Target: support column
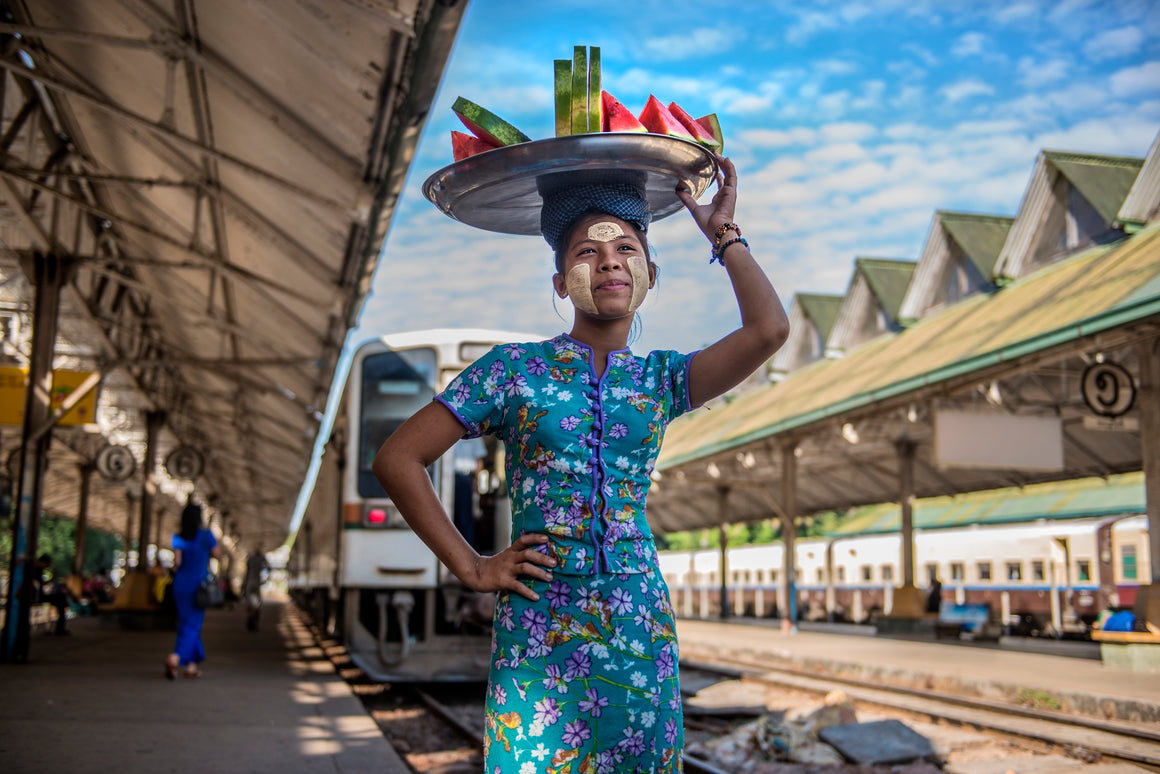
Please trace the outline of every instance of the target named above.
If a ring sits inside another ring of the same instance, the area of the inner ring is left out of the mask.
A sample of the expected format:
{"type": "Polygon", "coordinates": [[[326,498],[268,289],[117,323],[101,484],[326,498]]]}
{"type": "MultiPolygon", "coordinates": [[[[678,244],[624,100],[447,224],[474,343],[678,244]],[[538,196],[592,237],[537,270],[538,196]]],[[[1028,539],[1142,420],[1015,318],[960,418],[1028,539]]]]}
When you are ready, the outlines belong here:
{"type": "Polygon", "coordinates": [[[36,558],[44,473],[52,432],[46,430],[51,412],[52,365],[61,293],[72,268],[71,259],[53,254],[36,252],[31,256],[31,266],[26,268],[35,291],[31,353],[25,398],[12,536],[4,629],[0,639],[0,661],[22,663],[28,660],[30,635],[30,613],[33,597],[33,585],[39,573],[36,558]]]}
{"type": "Polygon", "coordinates": [[[140,573],[147,573],[149,569],[148,553],[149,535],[157,486],[156,475],[157,446],[159,433],[165,418],[164,411],[148,411],[146,415],[146,445],[143,468],[142,491],[138,540],[138,557],[135,569],[140,573]]]}
{"type": "Polygon", "coordinates": [[[902,574],[902,584],[894,590],[890,618],[899,619],[921,619],[925,612],[925,601],[923,593],[914,583],[914,543],[913,528],[914,480],[914,461],[917,444],[909,438],[902,438],[895,442],[899,465],[899,501],[901,512],[901,537],[900,562],[902,574]]]}
{"type": "Polygon", "coordinates": [[[96,470],[92,463],[82,463],[78,468],[80,477],[78,510],[74,548],[73,576],[83,579],[85,558],[87,546],[87,524],[92,473],[96,470]]]}
{"type": "Polygon", "coordinates": [[[730,616],[730,608],[728,594],[728,562],[727,558],[728,540],[726,519],[728,518],[727,501],[730,489],[726,487],[718,487],[718,523],[720,551],[719,567],[720,571],[720,618],[724,620],[730,616]]]}
{"type": "Polygon", "coordinates": [[[779,587],[782,592],[779,602],[779,610],[782,632],[791,633],[796,631],[797,606],[795,549],[797,504],[796,499],[797,488],[796,475],[796,444],[791,443],[782,448],[782,512],[780,516],[782,527],[784,549],[782,571],[784,581],[779,587]]]}
{"type": "Polygon", "coordinates": [[[1140,431],[1142,468],[1144,472],[1149,554],[1150,560],[1150,585],[1141,584],[1134,607],[1135,615],[1154,625],[1160,625],[1160,335],[1139,344],[1137,348],[1139,362],[1140,396],[1140,431]]]}

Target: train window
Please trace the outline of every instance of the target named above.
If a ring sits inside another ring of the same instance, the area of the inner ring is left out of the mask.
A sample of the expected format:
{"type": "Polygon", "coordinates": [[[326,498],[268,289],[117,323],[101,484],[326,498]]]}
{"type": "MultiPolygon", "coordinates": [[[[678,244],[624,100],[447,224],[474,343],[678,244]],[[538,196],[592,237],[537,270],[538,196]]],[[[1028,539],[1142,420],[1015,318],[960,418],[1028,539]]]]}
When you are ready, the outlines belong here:
{"type": "Polygon", "coordinates": [[[951,578],[955,581],[961,581],[965,580],[965,568],[963,563],[959,562],[952,562],[950,566],[951,570],[951,578]]]}
{"type": "Polygon", "coordinates": [[[992,577],[992,566],[990,562],[979,562],[977,565],[978,580],[983,581],[990,581],[992,577]]]}
{"type": "Polygon", "coordinates": [[[755,572],[756,577],[756,581],[759,585],[765,582],[765,571],[760,569],[755,572]]]}
{"type": "Polygon", "coordinates": [[[869,582],[873,580],[873,568],[869,565],[863,565],[861,568],[861,577],[864,582],[869,582]]]}
{"type": "Polygon", "coordinates": [[[938,578],[938,567],[937,563],[927,563],[925,566],[928,582],[932,582],[938,578]]]}
{"type": "Polygon", "coordinates": [[[819,567],[816,571],[816,578],[818,583],[825,583],[825,572],[824,568],[819,567]]]}
{"type": "Polygon", "coordinates": [[[1091,577],[1090,560],[1082,559],[1076,561],[1077,577],[1077,581],[1090,581],[1091,577]]]}
{"type": "Polygon", "coordinates": [[[1012,581],[1017,581],[1022,580],[1022,562],[1006,562],[1006,568],[1007,580],[1012,581]]]}
{"type": "Polygon", "coordinates": [[[1123,545],[1121,548],[1121,564],[1122,578],[1125,580],[1134,580],[1138,579],[1137,559],[1137,550],[1135,545],[1123,545]]]}
{"type": "Polygon", "coordinates": [[[770,570],[769,573],[770,583],[777,583],[779,575],[777,570],[770,570]]]}
{"type": "Polygon", "coordinates": [[[844,583],[846,580],[846,576],[845,567],[841,566],[837,568],[837,579],[839,583],[844,583]]]}
{"type": "Polygon", "coordinates": [[[1041,560],[1033,560],[1031,565],[1032,569],[1032,580],[1037,581],[1043,581],[1046,579],[1044,562],[1041,560]]]}
{"type": "Polygon", "coordinates": [[[713,585],[716,581],[716,572],[708,572],[708,583],[713,585]]]}
{"type": "Polygon", "coordinates": [[[891,565],[885,564],[881,566],[881,578],[883,582],[888,582],[893,580],[893,566],[891,565]]]}
{"type": "Polygon", "coordinates": [[[746,570],[744,573],[744,581],[747,585],[752,583],[752,571],[746,570]]]}
{"type": "Polygon", "coordinates": [[[431,348],[419,348],[412,350],[383,352],[367,356],[362,362],[358,449],[358,494],[362,497],[384,497],[385,493],[371,472],[371,465],[380,446],[406,419],[429,403],[435,394],[436,352],[431,348]]]}

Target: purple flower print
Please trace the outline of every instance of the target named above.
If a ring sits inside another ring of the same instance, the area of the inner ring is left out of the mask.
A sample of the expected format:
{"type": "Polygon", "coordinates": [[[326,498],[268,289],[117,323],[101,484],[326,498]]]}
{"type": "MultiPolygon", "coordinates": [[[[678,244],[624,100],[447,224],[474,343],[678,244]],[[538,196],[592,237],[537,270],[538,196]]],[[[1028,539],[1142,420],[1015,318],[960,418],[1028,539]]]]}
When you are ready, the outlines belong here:
{"type": "Polygon", "coordinates": [[[483,370],[477,366],[472,366],[466,373],[466,378],[470,380],[474,384],[478,384],[483,376],[483,370]]]}
{"type": "Polygon", "coordinates": [[[518,396],[527,386],[527,379],[521,374],[513,374],[504,382],[504,390],[508,396],[518,396]]]}
{"type": "Polygon", "coordinates": [[[504,353],[513,360],[517,360],[521,359],[521,356],[526,353],[526,349],[517,344],[504,345],[503,349],[504,353]]]}
{"type": "Polygon", "coordinates": [[[610,604],[615,613],[622,615],[632,612],[633,606],[633,601],[631,592],[623,588],[618,587],[614,589],[609,599],[610,604]]]}
{"type": "Polygon", "coordinates": [[[591,661],[588,655],[582,652],[578,651],[567,658],[565,663],[566,669],[564,676],[565,680],[570,681],[577,678],[584,678],[589,676],[591,671],[591,661]]]}
{"type": "Polygon", "coordinates": [[[514,612],[510,605],[505,603],[500,608],[498,612],[498,619],[500,624],[506,631],[514,631],[514,623],[513,616],[514,612]]]}
{"type": "Polygon", "coordinates": [[[465,382],[460,382],[457,386],[454,395],[454,403],[465,403],[471,396],[471,387],[465,382]]]}
{"type": "Polygon", "coordinates": [[[533,718],[535,722],[539,722],[546,726],[554,725],[560,718],[561,711],[558,704],[554,698],[548,697],[541,701],[535,702],[534,707],[535,712],[533,718]]]}
{"type": "Polygon", "coordinates": [[[635,756],[639,756],[645,751],[645,745],[642,731],[634,731],[630,726],[624,730],[624,738],[619,742],[617,746],[623,748],[628,755],[635,756]]]}
{"type": "Polygon", "coordinates": [[[527,365],[527,369],[530,374],[536,376],[540,376],[544,374],[549,370],[549,366],[543,358],[537,355],[530,360],[527,365]]]}
{"type": "Polygon", "coordinates": [[[579,418],[572,415],[570,415],[563,418],[559,421],[559,425],[562,430],[571,431],[575,429],[579,426],[580,422],[579,418]]]}
{"type": "Polygon", "coordinates": [[[670,719],[666,720],[664,730],[664,737],[667,743],[671,745],[675,744],[678,736],[679,730],[677,720],[671,717],[670,719]]]}
{"type": "Polygon", "coordinates": [[[620,439],[628,435],[629,429],[626,424],[617,422],[610,427],[608,432],[609,436],[615,439],[620,439]]]}
{"type": "Polygon", "coordinates": [[[576,720],[565,724],[563,734],[561,738],[564,743],[572,747],[578,747],[587,739],[591,737],[591,733],[585,721],[581,719],[576,720]]]}
{"type": "Polygon", "coordinates": [[[666,644],[658,654],[656,659],[657,671],[657,676],[659,680],[664,680],[674,675],[674,659],[671,644],[666,644]]]}
{"type": "Polygon", "coordinates": [[[547,632],[547,616],[542,612],[530,609],[524,611],[520,619],[521,626],[529,632],[530,637],[537,640],[541,640],[547,632]]]}
{"type": "Polygon", "coordinates": [[[553,580],[550,585],[546,593],[547,598],[551,608],[556,609],[566,606],[571,603],[571,590],[568,584],[562,581],[557,580],[553,580]]]}
{"type": "Polygon", "coordinates": [[[600,717],[602,712],[603,708],[608,707],[610,702],[608,697],[600,696],[596,688],[591,688],[586,690],[585,695],[587,697],[579,702],[579,708],[581,712],[590,712],[593,717],[600,717]]]}
{"type": "Polygon", "coordinates": [[[560,693],[567,693],[568,687],[562,678],[561,670],[559,664],[549,664],[546,668],[547,677],[541,681],[547,691],[555,690],[560,693]]]}
{"type": "Polygon", "coordinates": [[[505,366],[503,360],[495,360],[490,367],[490,375],[492,378],[497,380],[504,376],[505,366]]]}
{"type": "Polygon", "coordinates": [[[498,685],[493,687],[493,696],[495,703],[499,706],[505,706],[507,699],[507,694],[505,689],[498,685]]]}

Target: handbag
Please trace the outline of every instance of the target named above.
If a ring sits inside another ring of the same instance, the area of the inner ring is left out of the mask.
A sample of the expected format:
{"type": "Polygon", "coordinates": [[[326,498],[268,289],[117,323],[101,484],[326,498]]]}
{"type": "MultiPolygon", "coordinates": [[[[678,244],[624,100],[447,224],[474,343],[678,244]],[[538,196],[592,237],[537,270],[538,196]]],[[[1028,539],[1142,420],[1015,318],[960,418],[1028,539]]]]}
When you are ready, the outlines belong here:
{"type": "Polygon", "coordinates": [[[216,576],[210,573],[202,582],[195,591],[194,600],[194,606],[200,609],[205,609],[211,607],[220,607],[223,603],[223,596],[221,587],[216,576]]]}

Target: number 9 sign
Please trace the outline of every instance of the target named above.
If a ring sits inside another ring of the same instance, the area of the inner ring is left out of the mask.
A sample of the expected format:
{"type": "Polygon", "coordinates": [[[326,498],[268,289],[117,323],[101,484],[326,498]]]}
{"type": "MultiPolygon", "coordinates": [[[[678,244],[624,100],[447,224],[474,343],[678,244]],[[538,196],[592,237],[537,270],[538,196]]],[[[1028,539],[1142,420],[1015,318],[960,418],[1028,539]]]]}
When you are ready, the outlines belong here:
{"type": "Polygon", "coordinates": [[[1107,417],[1118,417],[1130,410],[1134,402],[1135,388],[1131,375],[1122,367],[1114,363],[1105,362],[1093,364],[1085,369],[1082,379],[1082,393],[1085,404],[1096,414],[1107,417]]]}

